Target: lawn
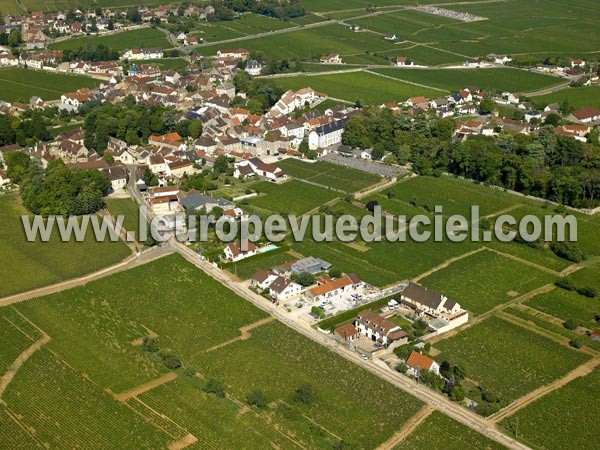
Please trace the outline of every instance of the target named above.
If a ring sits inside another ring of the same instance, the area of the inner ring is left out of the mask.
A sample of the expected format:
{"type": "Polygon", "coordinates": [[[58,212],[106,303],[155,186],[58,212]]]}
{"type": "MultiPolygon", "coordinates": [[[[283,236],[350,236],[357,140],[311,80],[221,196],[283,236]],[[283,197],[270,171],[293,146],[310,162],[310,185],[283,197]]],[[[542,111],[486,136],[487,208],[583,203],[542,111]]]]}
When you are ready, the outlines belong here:
{"type": "MultiPolygon", "coordinates": [[[[0,361],[4,367],[44,331],[52,339],[23,364],[3,395],[0,417],[5,418],[8,413],[23,430],[36,430],[35,435],[22,442],[44,442],[50,447],[108,448],[118,441],[121,448],[163,448],[190,433],[198,439],[197,448],[330,448],[341,439],[355,443],[362,448],[375,448],[401,427],[422,405],[419,401],[361,368],[275,321],[256,326],[247,338],[239,340],[239,328],[265,318],[266,314],[234,294],[177,255],[171,255],[133,269],[98,280],[81,287],[0,309],[0,320],[12,320],[11,329],[18,327],[30,338],[9,339],[9,352],[0,361]],[[199,376],[191,376],[190,370],[176,370],[177,378],[145,391],[133,392],[129,398],[120,402],[111,397],[111,392],[122,393],[169,373],[154,354],[143,351],[139,344],[143,336],[157,336],[159,348],[178,356],[187,369],[194,368],[199,376]],[[215,378],[224,385],[228,397],[221,399],[201,391],[207,378],[215,378]],[[302,404],[293,399],[296,388],[307,381],[315,390],[313,404],[302,404]],[[255,387],[263,391],[269,405],[262,410],[246,406],[246,397],[255,387]],[[364,392],[369,392],[371,401],[364,403],[364,392]]],[[[12,443],[15,423],[0,429],[0,440],[12,443]]]]}
{"type": "Polygon", "coordinates": [[[536,268],[495,253],[485,250],[455,262],[421,280],[422,284],[441,293],[458,302],[465,308],[476,315],[484,313],[517,297],[554,281],[555,277],[536,268]]]}
{"type": "Polygon", "coordinates": [[[600,300],[583,296],[575,292],[557,288],[549,292],[537,296],[526,302],[526,305],[566,321],[572,321],[581,326],[592,329],[599,328],[599,324],[596,322],[595,318],[600,315],[600,300]]]}
{"type": "Polygon", "coordinates": [[[119,51],[131,48],[172,48],[173,46],[166,37],[164,33],[156,29],[150,28],[143,28],[134,30],[121,32],[108,35],[88,36],[74,38],[50,44],[50,48],[58,50],[63,50],[67,49],[74,50],[81,48],[85,49],[88,45],[94,47],[102,44],[109,48],[119,51]]]}
{"type": "Polygon", "coordinates": [[[90,273],[120,261],[129,255],[130,251],[122,241],[116,242],[96,242],[92,234],[88,233],[85,240],[81,243],[75,242],[64,243],[59,240],[58,230],[53,234],[49,242],[27,242],[20,217],[27,212],[20,206],[15,196],[0,195],[0,251],[5,261],[10,261],[10,264],[1,264],[0,269],[0,298],[21,292],[33,289],[90,273]]]}
{"type": "Polygon", "coordinates": [[[14,68],[0,70],[0,99],[5,101],[12,102],[19,101],[27,103],[32,96],[38,96],[44,100],[58,100],[63,93],[73,91],[85,87],[92,88],[99,85],[100,81],[90,78],[81,76],[62,74],[56,74],[48,72],[14,68]]]}
{"type": "Polygon", "coordinates": [[[507,403],[512,401],[537,388],[556,380],[587,360],[589,357],[583,353],[572,350],[534,332],[496,317],[490,317],[482,322],[458,332],[456,336],[437,342],[434,347],[442,352],[435,358],[440,362],[446,360],[454,364],[458,364],[466,370],[467,376],[475,381],[484,389],[495,394],[507,403]]]}
{"type": "Polygon", "coordinates": [[[282,184],[276,184],[265,181],[258,182],[248,186],[262,195],[249,200],[249,205],[278,214],[292,214],[299,215],[304,214],[335,198],[341,194],[295,180],[291,180],[282,184]]]}
{"type": "Polygon", "coordinates": [[[380,105],[385,102],[397,101],[401,102],[410,97],[418,96],[435,97],[442,96],[441,92],[385,78],[365,72],[354,72],[345,74],[300,76],[280,78],[275,80],[276,84],[285,89],[296,90],[305,87],[310,87],[331,97],[353,102],[358,99],[368,104],[380,105]]]}
{"type": "Polygon", "coordinates": [[[477,86],[483,89],[493,91],[527,92],[545,88],[565,82],[562,79],[550,76],[528,72],[523,70],[509,69],[457,69],[422,70],[406,69],[393,69],[376,69],[377,72],[403,80],[410,81],[455,92],[469,86],[477,86]]]}
{"type": "Polygon", "coordinates": [[[345,167],[323,161],[319,161],[312,163],[304,162],[297,159],[289,158],[278,162],[278,166],[282,168],[287,175],[336,189],[348,192],[355,192],[366,188],[379,182],[381,178],[376,175],[345,167]]]}
{"type": "Polygon", "coordinates": [[[446,450],[463,450],[468,448],[482,450],[500,450],[506,447],[480,434],[460,423],[437,411],[435,411],[427,418],[399,444],[394,448],[398,450],[421,450],[424,448],[443,448],[446,450]]]}
{"type": "Polygon", "coordinates": [[[600,371],[597,369],[586,376],[575,379],[561,388],[548,394],[507,418],[501,423],[502,427],[513,434],[518,430],[518,439],[526,443],[533,448],[542,448],[562,450],[594,448],[597,437],[597,418],[600,411],[600,371]]]}

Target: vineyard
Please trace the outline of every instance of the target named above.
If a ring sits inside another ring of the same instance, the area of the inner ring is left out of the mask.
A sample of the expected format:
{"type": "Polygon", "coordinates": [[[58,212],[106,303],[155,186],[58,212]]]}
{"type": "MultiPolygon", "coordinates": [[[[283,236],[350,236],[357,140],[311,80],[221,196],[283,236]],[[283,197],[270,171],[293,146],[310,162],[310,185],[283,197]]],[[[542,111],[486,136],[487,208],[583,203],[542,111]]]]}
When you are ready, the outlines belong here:
{"type": "Polygon", "coordinates": [[[453,263],[448,267],[434,273],[420,281],[427,287],[438,291],[460,303],[463,307],[477,314],[482,314],[501,304],[505,303],[518,296],[554,281],[555,277],[536,268],[517,261],[510,260],[506,257],[490,251],[483,251],[453,263]]]}
{"type": "Polygon", "coordinates": [[[471,429],[436,411],[435,411],[395,448],[398,450],[420,450],[424,448],[442,448],[446,450],[462,450],[466,449],[491,450],[499,450],[505,447],[487,438],[471,429]]]}
{"type": "Polygon", "coordinates": [[[492,317],[460,332],[456,336],[437,342],[434,347],[442,352],[435,360],[442,361],[446,360],[455,364],[459,364],[466,370],[468,377],[474,380],[485,389],[491,391],[507,403],[564,375],[587,360],[588,356],[570,349],[529,330],[496,317],[492,317]]]}
{"type": "Polygon", "coordinates": [[[548,292],[537,296],[526,302],[526,305],[559,318],[565,321],[569,321],[580,326],[582,326],[593,329],[599,326],[595,319],[600,314],[600,303],[598,299],[586,297],[575,292],[563,290],[558,288],[548,292]]]}
{"type": "Polygon", "coordinates": [[[263,195],[249,200],[249,205],[278,214],[294,214],[298,215],[303,214],[331,200],[340,195],[334,192],[298,181],[294,180],[281,184],[275,184],[264,181],[260,181],[249,186],[253,189],[263,195]]]}
{"type": "Polygon", "coordinates": [[[558,390],[550,393],[519,411],[514,415],[501,422],[501,426],[509,432],[514,434],[518,423],[518,434],[519,438],[534,448],[562,449],[577,449],[594,448],[597,441],[598,417],[600,413],[600,403],[597,396],[600,391],[600,371],[597,369],[585,377],[577,378],[558,390]]]}
{"type": "Polygon", "coordinates": [[[292,397],[296,387],[305,382],[311,383],[315,390],[315,402],[308,407],[296,407],[316,423],[321,424],[332,434],[360,443],[366,448],[373,448],[384,441],[419,409],[419,401],[381,381],[372,374],[333,354],[324,351],[319,345],[275,322],[253,330],[251,339],[237,342],[226,347],[204,355],[193,363],[205,376],[219,378],[233,395],[242,398],[251,390],[257,388],[263,390],[269,402],[282,400],[294,405],[292,397]],[[278,370],[265,370],[267,366],[278,370]],[[368,402],[364,401],[366,395],[370,398],[368,402]]]}

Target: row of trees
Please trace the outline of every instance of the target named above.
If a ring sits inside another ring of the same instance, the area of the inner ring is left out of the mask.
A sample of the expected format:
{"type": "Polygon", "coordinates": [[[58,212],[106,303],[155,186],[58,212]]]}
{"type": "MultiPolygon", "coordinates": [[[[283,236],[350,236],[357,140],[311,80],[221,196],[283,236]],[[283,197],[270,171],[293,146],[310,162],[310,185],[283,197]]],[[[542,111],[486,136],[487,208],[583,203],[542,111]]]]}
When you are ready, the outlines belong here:
{"type": "Polygon", "coordinates": [[[46,141],[50,139],[51,135],[48,130],[51,120],[58,114],[55,109],[45,110],[46,111],[36,110],[25,111],[20,117],[5,115],[0,116],[0,146],[13,144],[17,143],[22,146],[30,145],[39,140],[46,141]]]}
{"type": "Polygon", "coordinates": [[[234,77],[233,81],[237,92],[245,92],[247,95],[247,101],[240,99],[237,102],[245,105],[248,110],[254,114],[262,114],[271,108],[279,99],[283,95],[284,91],[274,84],[272,80],[258,79],[252,77],[244,71],[239,71],[234,77]]]}
{"type": "Polygon", "coordinates": [[[38,161],[21,152],[7,153],[5,160],[8,174],[12,181],[20,185],[20,191],[23,204],[30,212],[44,216],[53,215],[60,215],[64,216],[90,214],[96,212],[105,206],[103,198],[109,191],[111,184],[106,174],[97,170],[74,170],[68,167],[60,160],[52,160],[44,170],[38,161]]]}
{"type": "Polygon", "coordinates": [[[586,144],[569,137],[556,135],[553,125],[543,126],[538,135],[526,135],[503,132],[497,137],[475,136],[461,142],[453,142],[454,121],[450,119],[429,119],[424,113],[411,121],[404,117],[394,117],[390,111],[378,108],[366,108],[362,115],[352,117],[345,126],[344,143],[353,147],[373,148],[374,157],[381,157],[388,151],[399,164],[412,163],[416,172],[423,175],[433,175],[448,171],[455,174],[576,207],[591,207],[599,205],[600,191],[600,151],[597,131],[591,132],[586,144]]]}
{"type": "Polygon", "coordinates": [[[62,61],[69,61],[80,60],[93,62],[100,61],[109,61],[118,60],[120,55],[118,51],[101,44],[94,47],[89,43],[86,48],[80,47],[76,50],[65,49],[63,52],[62,61]]]}
{"type": "Polygon", "coordinates": [[[285,20],[305,15],[305,10],[302,5],[301,0],[290,0],[286,1],[274,0],[213,0],[211,3],[215,10],[215,14],[207,18],[210,20],[233,20],[236,13],[241,13],[254,12],[254,13],[285,20]]]}

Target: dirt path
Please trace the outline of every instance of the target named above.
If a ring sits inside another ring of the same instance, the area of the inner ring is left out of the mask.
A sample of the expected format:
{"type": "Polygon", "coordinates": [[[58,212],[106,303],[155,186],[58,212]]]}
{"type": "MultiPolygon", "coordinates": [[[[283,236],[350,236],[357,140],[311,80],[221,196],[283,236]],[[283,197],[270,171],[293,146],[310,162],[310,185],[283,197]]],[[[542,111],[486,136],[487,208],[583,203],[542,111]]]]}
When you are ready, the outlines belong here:
{"type": "Polygon", "coordinates": [[[188,434],[179,440],[170,444],[167,446],[168,450],[180,450],[197,442],[197,438],[193,435],[192,434],[188,434]]]}
{"type": "Polygon", "coordinates": [[[403,425],[401,429],[385,442],[378,447],[377,450],[391,450],[399,444],[423,422],[435,409],[431,406],[426,404],[413,416],[403,425]]]}
{"type": "Polygon", "coordinates": [[[412,279],[413,282],[416,283],[430,275],[442,269],[447,268],[451,264],[455,262],[480,252],[486,250],[485,246],[477,249],[447,260],[435,267],[423,273],[412,279]]]}
{"type": "Polygon", "coordinates": [[[254,329],[271,322],[275,320],[275,318],[271,316],[265,318],[253,323],[240,328],[239,329],[241,335],[228,341],[223,342],[216,345],[198,353],[204,353],[213,351],[229,345],[234,343],[238,341],[243,341],[251,338],[251,331],[254,329]]]}
{"type": "Polygon", "coordinates": [[[0,399],[4,392],[22,365],[31,357],[33,353],[40,349],[44,345],[48,343],[51,339],[49,335],[38,329],[42,333],[42,337],[25,350],[19,355],[17,357],[0,379],[0,399]]]}
{"type": "Polygon", "coordinates": [[[157,387],[167,383],[176,379],[177,378],[177,374],[173,372],[169,372],[163,376],[142,385],[136,387],[132,389],[119,394],[114,393],[109,389],[106,390],[114,398],[119,401],[125,401],[129,399],[137,396],[157,387]]]}
{"type": "Polygon", "coordinates": [[[549,273],[556,276],[560,276],[560,273],[546,267],[539,265],[535,263],[521,258],[511,254],[505,253],[495,249],[488,247],[484,247],[488,250],[502,256],[513,260],[532,267],[544,272],[549,273]]]}
{"type": "Polygon", "coordinates": [[[512,415],[523,408],[540,398],[562,387],[576,378],[585,376],[592,372],[600,363],[600,358],[594,358],[579,366],[563,377],[547,385],[541,387],[519,398],[515,401],[495,414],[489,417],[490,423],[497,424],[505,418],[512,415]]]}

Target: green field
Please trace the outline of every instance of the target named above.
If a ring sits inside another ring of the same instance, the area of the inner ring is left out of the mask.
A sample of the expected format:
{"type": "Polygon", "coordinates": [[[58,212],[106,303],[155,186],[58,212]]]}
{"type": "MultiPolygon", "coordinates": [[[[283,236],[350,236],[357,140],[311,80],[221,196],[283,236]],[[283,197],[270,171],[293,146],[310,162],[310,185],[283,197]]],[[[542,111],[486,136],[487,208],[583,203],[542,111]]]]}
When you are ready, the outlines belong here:
{"type": "Polygon", "coordinates": [[[135,233],[136,237],[139,236],[139,217],[140,219],[139,205],[133,200],[129,198],[106,198],[106,208],[114,219],[120,215],[124,216],[123,226],[128,232],[130,231],[135,233]]]}
{"type": "Polygon", "coordinates": [[[88,36],[74,38],[50,44],[50,48],[58,50],[63,50],[67,49],[74,50],[81,48],[85,49],[88,46],[94,47],[101,44],[107,47],[118,51],[133,48],[162,48],[166,49],[174,46],[169,42],[164,33],[156,29],[150,28],[143,28],[134,30],[115,33],[110,35],[88,36]]]}
{"type": "Polygon", "coordinates": [[[419,96],[434,97],[441,96],[441,92],[388,79],[364,72],[355,72],[346,74],[328,75],[302,76],[280,78],[275,80],[276,84],[285,89],[295,90],[306,87],[310,87],[331,97],[354,102],[357,98],[366,103],[379,105],[385,102],[404,101],[410,97],[419,96]]]}
{"type": "Polygon", "coordinates": [[[517,261],[511,260],[504,256],[486,250],[472,255],[453,263],[421,280],[422,284],[441,293],[458,302],[466,309],[478,315],[486,312],[521,295],[554,281],[555,277],[536,268],[517,261]]]}
{"type": "Polygon", "coordinates": [[[586,376],[578,378],[570,382],[563,387],[547,394],[501,422],[501,426],[514,435],[517,430],[519,439],[534,448],[544,448],[560,450],[581,449],[591,449],[595,447],[597,425],[600,403],[600,371],[596,369],[586,376]]]}
{"type": "Polygon", "coordinates": [[[262,269],[270,269],[284,263],[298,259],[286,251],[289,248],[285,247],[277,250],[264,253],[236,262],[228,263],[224,267],[240,279],[245,280],[250,278],[253,274],[262,269]]]}
{"type": "Polygon", "coordinates": [[[84,242],[79,243],[75,242],[64,243],[59,240],[58,230],[53,235],[49,242],[27,242],[20,217],[27,212],[18,203],[14,196],[0,195],[0,252],[5,260],[11,263],[0,266],[0,297],[7,296],[62,281],[89,273],[118,262],[130,254],[129,250],[122,241],[101,243],[97,242],[93,239],[92,233],[88,233],[84,242]]]}
{"type": "Polygon", "coordinates": [[[375,69],[376,72],[400,79],[455,92],[469,86],[477,86],[485,90],[498,91],[523,92],[534,91],[565,82],[563,79],[516,69],[447,69],[429,70],[395,69],[375,69]]]}
{"type": "Polygon", "coordinates": [[[570,106],[576,109],[580,109],[588,107],[594,107],[600,109],[600,87],[594,86],[592,87],[569,88],[550,94],[539,96],[531,97],[531,99],[536,105],[543,106],[553,103],[557,103],[561,106],[566,99],[570,106]]]}
{"type": "Polygon", "coordinates": [[[17,354],[46,334],[50,339],[19,367],[3,396],[0,417],[10,416],[9,426],[0,428],[2,442],[12,442],[20,429],[35,433],[23,440],[21,445],[30,446],[40,443],[50,447],[108,448],[118,441],[120,448],[161,448],[180,440],[190,432],[197,440],[191,448],[330,448],[341,439],[357,443],[362,448],[375,448],[401,427],[422,406],[416,399],[277,322],[256,324],[249,337],[239,341],[239,328],[265,318],[265,314],[177,256],[172,255],[133,269],[92,282],[82,287],[0,309],[0,320],[8,322],[11,332],[0,362],[4,369],[17,354]],[[143,389],[141,385],[169,374],[155,354],[146,352],[139,346],[143,336],[157,336],[160,349],[178,355],[187,371],[176,370],[177,379],[167,379],[143,389]],[[311,383],[316,391],[311,405],[300,404],[293,399],[294,390],[305,381],[311,383]],[[263,390],[269,405],[262,410],[245,405],[246,395],[255,388],[263,390]],[[214,378],[223,383],[228,397],[218,398],[202,391],[206,378],[214,378]],[[364,403],[364,392],[369,392],[371,401],[364,403]]]}
{"type": "Polygon", "coordinates": [[[600,315],[600,300],[583,296],[578,293],[557,288],[549,292],[537,296],[526,302],[526,305],[559,318],[565,321],[572,321],[581,326],[591,329],[595,329],[600,328],[595,318],[600,315]]]}
{"type": "Polygon", "coordinates": [[[547,384],[564,375],[587,360],[589,356],[572,350],[536,333],[496,317],[490,317],[482,322],[461,331],[455,336],[437,342],[434,347],[442,352],[435,359],[441,361],[446,360],[454,364],[458,364],[465,369],[468,377],[476,382],[483,388],[493,393],[508,403],[537,388],[547,384]]]}
{"type": "Polygon", "coordinates": [[[280,184],[275,184],[264,181],[258,182],[249,186],[260,194],[263,194],[249,200],[249,205],[260,209],[277,213],[295,214],[297,215],[304,214],[315,208],[333,199],[340,194],[333,191],[329,191],[320,187],[309,185],[300,181],[293,180],[280,184]]]}
{"type": "Polygon", "coordinates": [[[435,411],[399,444],[394,448],[398,450],[421,450],[426,447],[429,448],[443,448],[446,450],[462,450],[466,449],[491,450],[499,450],[505,448],[501,445],[437,411],[435,411]]]}
{"type": "Polygon", "coordinates": [[[323,161],[319,161],[312,163],[308,163],[297,159],[289,158],[278,162],[278,166],[282,168],[287,175],[336,189],[348,192],[354,192],[359,191],[380,181],[380,177],[376,175],[345,167],[323,161]]]}
{"type": "Polygon", "coordinates": [[[5,101],[12,102],[19,101],[28,103],[31,96],[38,96],[44,100],[55,100],[60,98],[63,93],[73,91],[85,87],[92,88],[99,85],[100,81],[90,78],[81,76],[61,74],[56,74],[48,72],[25,69],[10,68],[10,69],[0,69],[0,99],[5,101]]]}

